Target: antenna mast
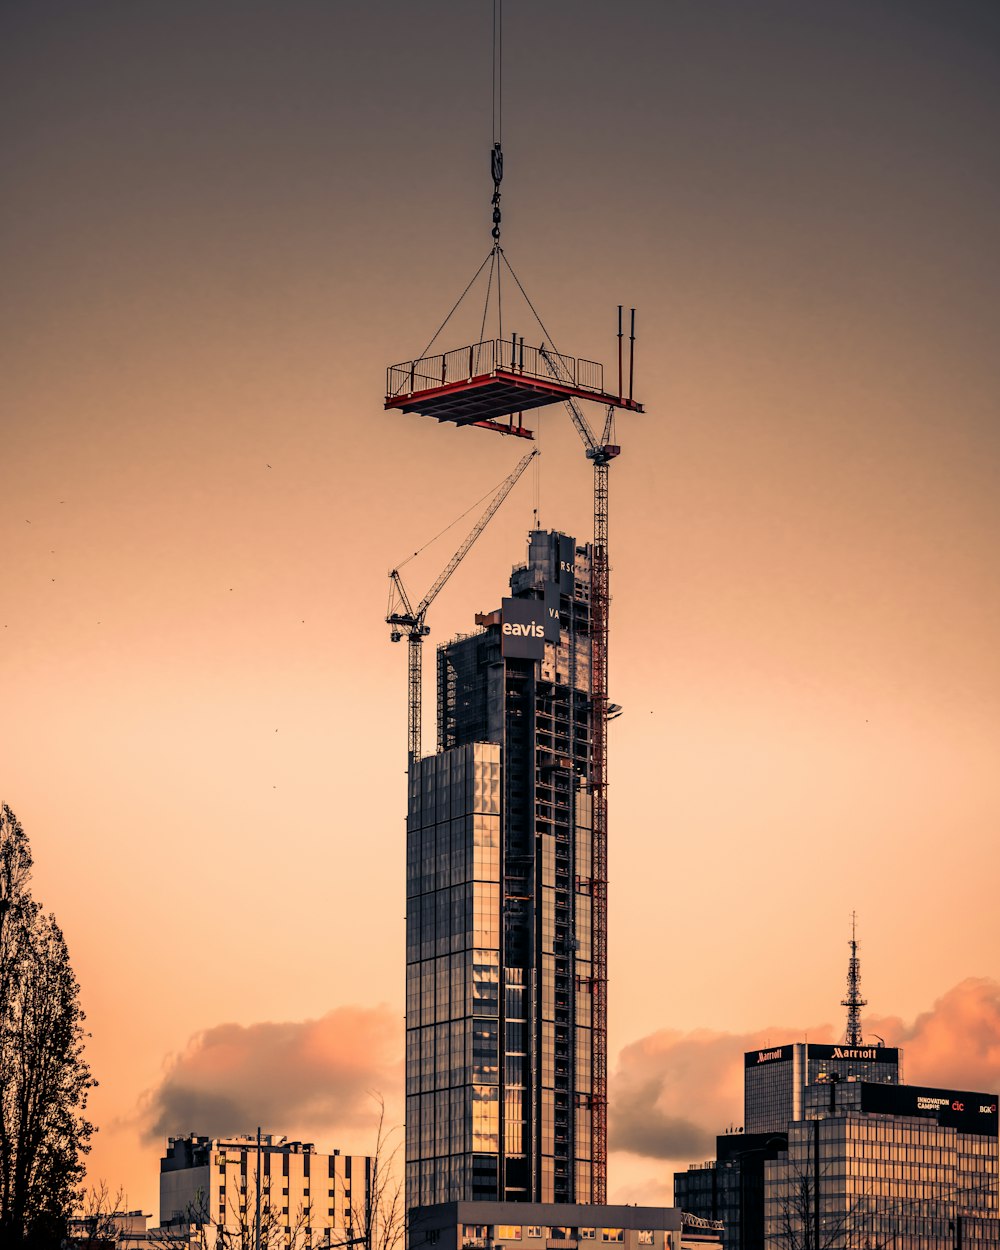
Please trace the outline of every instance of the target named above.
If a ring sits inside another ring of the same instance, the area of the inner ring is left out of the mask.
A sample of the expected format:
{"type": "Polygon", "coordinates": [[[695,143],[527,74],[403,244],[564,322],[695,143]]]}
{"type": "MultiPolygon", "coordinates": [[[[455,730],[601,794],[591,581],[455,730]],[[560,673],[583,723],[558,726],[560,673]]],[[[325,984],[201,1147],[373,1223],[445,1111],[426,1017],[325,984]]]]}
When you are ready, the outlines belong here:
{"type": "Polygon", "coordinates": [[[860,1017],[861,1008],[868,1004],[861,996],[860,987],[860,961],[857,955],[856,926],[856,913],[852,911],[852,937],[849,943],[851,950],[847,980],[847,996],[840,1004],[848,1008],[846,1036],[846,1045],[854,1047],[862,1045],[862,1037],[860,1017]]]}

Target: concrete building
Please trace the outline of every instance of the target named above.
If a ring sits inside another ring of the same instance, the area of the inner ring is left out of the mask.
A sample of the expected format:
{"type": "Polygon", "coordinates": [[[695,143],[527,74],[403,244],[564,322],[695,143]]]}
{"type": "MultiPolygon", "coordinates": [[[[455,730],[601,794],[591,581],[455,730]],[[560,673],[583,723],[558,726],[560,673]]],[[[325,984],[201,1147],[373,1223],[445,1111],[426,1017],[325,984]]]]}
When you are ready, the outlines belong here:
{"type": "Polygon", "coordinates": [[[260,1244],[272,1250],[286,1244],[304,1250],[343,1243],[364,1227],[372,1163],[368,1157],[320,1153],[312,1143],[291,1142],[268,1135],[215,1138],[196,1136],[169,1138],[160,1172],[160,1227],[179,1229],[195,1224],[205,1229],[210,1250],[223,1232],[247,1245],[256,1245],[256,1231],[260,1229],[260,1244]]]}
{"type": "Polygon", "coordinates": [[[696,1250],[701,1247],[721,1245],[721,1224],[701,1219],[672,1208],[611,1205],[474,1202],[452,1202],[410,1211],[408,1234],[408,1250],[431,1246],[439,1250],[626,1250],[696,1250]]]}
{"type": "Polygon", "coordinates": [[[158,1247],[180,1250],[194,1250],[194,1235],[183,1236],[178,1232],[171,1233],[147,1227],[150,1216],[140,1210],[125,1211],[116,1210],[69,1218],[63,1250],[154,1250],[158,1247]]]}
{"type": "Polygon", "coordinates": [[[594,931],[605,884],[595,867],[593,734],[590,548],[561,533],[536,531],[530,534],[527,564],[514,570],[501,608],[475,617],[480,630],[441,646],[438,653],[438,754],[413,761],[409,776],[407,835],[406,1208],[457,1201],[590,1202],[604,1190],[606,1039],[594,998],[606,981],[604,948],[594,931]]]}

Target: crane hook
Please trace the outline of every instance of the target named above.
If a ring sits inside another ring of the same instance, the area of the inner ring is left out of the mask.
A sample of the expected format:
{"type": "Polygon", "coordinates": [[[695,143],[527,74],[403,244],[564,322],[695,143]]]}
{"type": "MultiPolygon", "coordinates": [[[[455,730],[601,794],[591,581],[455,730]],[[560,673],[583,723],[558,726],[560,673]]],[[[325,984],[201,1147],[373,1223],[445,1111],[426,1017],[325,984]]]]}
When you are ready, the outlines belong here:
{"type": "Polygon", "coordinates": [[[500,205],[500,185],[503,175],[503,155],[500,142],[496,142],[491,152],[491,174],[494,185],[494,191],[492,199],[493,210],[492,215],[493,226],[491,232],[495,243],[499,245],[501,216],[500,205]]]}

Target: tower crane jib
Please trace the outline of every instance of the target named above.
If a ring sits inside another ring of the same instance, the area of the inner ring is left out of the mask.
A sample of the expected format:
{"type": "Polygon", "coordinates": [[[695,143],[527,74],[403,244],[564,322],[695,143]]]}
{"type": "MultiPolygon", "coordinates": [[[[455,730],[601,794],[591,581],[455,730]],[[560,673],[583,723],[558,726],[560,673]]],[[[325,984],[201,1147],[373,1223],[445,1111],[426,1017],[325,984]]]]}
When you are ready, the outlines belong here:
{"type": "Polygon", "coordinates": [[[400,642],[405,635],[408,642],[408,759],[410,763],[421,758],[422,684],[422,641],[431,632],[425,622],[428,609],[486,527],[529,464],[539,453],[536,448],[526,455],[499,487],[485,510],[425,595],[414,609],[397,568],[390,572],[391,593],[390,610],[385,619],[391,630],[390,637],[393,642],[400,642]]]}

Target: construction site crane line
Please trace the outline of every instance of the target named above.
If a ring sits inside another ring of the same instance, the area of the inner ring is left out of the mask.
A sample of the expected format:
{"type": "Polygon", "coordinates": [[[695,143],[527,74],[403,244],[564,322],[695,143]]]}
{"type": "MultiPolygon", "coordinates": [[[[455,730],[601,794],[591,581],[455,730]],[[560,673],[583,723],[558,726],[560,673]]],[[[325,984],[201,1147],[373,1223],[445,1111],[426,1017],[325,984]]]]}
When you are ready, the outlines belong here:
{"type": "Polygon", "coordinates": [[[492,141],[498,145],[502,139],[502,0],[493,0],[492,9],[491,113],[492,141]]]}
{"type": "Polygon", "coordinates": [[[485,510],[425,595],[414,607],[397,568],[390,572],[390,609],[385,619],[391,630],[390,637],[393,642],[400,642],[405,635],[408,642],[408,759],[411,763],[421,758],[422,703],[422,641],[430,631],[425,621],[428,609],[486,527],[529,464],[540,453],[534,449],[525,456],[499,487],[485,510]],[[403,610],[392,610],[395,605],[403,610]]]}

